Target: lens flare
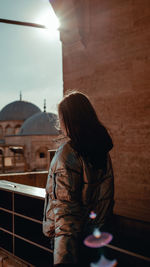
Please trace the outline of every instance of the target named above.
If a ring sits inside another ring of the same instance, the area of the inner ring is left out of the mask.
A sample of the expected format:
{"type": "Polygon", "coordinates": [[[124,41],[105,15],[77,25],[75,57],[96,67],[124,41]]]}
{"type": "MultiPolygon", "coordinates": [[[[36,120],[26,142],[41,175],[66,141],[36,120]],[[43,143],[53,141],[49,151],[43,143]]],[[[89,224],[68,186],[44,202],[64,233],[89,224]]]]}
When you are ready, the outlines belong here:
{"type": "Polygon", "coordinates": [[[102,255],[100,259],[97,263],[92,263],[91,262],[90,267],[113,267],[117,266],[117,260],[115,259],[111,261],[112,260],[109,260],[102,255]]]}
{"type": "Polygon", "coordinates": [[[58,38],[59,34],[58,30],[60,25],[59,19],[58,19],[53,11],[48,10],[44,12],[45,13],[40,14],[37,20],[37,24],[38,23],[46,26],[45,31],[39,31],[42,32],[46,37],[46,35],[50,37],[56,39],[54,38],[58,38]]]}
{"type": "Polygon", "coordinates": [[[96,214],[94,211],[91,211],[89,216],[91,219],[95,219],[97,215],[96,214]]]}
{"type": "Polygon", "coordinates": [[[83,243],[87,246],[93,248],[98,248],[106,245],[111,242],[111,241],[113,237],[110,233],[105,232],[101,232],[97,229],[95,229],[92,235],[87,236],[84,240],[83,243]]]}
{"type": "Polygon", "coordinates": [[[93,236],[97,238],[100,238],[101,234],[101,233],[97,227],[93,232],[93,236]]]}

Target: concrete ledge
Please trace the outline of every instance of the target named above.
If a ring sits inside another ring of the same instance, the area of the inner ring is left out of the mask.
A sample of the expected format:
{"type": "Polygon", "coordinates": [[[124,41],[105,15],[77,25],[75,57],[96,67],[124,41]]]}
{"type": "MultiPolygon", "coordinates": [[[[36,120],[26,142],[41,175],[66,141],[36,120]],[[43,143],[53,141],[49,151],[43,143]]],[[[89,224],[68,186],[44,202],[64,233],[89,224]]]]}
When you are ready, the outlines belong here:
{"type": "Polygon", "coordinates": [[[33,266],[28,264],[27,264],[18,259],[17,259],[11,255],[10,255],[2,250],[0,250],[0,267],[28,267],[33,266]]]}
{"type": "Polygon", "coordinates": [[[48,171],[43,171],[39,172],[30,172],[20,173],[0,174],[0,180],[5,180],[21,184],[33,186],[38,187],[45,188],[48,174],[48,171]]]}

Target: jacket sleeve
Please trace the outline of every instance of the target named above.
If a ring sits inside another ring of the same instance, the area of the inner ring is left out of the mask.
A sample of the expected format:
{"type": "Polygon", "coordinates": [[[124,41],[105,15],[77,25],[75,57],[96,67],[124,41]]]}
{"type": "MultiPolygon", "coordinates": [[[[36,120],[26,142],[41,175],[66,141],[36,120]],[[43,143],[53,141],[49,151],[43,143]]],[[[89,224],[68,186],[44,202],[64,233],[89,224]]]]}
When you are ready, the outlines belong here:
{"type": "Polygon", "coordinates": [[[111,159],[109,154],[108,153],[107,164],[107,171],[100,188],[100,192],[98,200],[98,203],[100,203],[99,209],[100,219],[100,225],[101,231],[105,231],[105,230],[109,231],[109,228],[111,232],[111,229],[113,221],[113,216],[114,198],[114,177],[111,159]]]}
{"type": "Polygon", "coordinates": [[[54,203],[55,225],[55,236],[58,236],[63,234],[72,235],[75,231],[75,233],[80,232],[81,210],[81,192],[82,184],[80,187],[80,180],[81,178],[80,173],[75,172],[74,170],[68,169],[62,169],[57,171],[55,174],[55,178],[56,182],[54,191],[55,199],[54,203]]]}
{"type": "Polygon", "coordinates": [[[72,262],[73,260],[75,264],[78,257],[78,236],[81,230],[82,218],[82,205],[81,200],[82,182],[82,178],[80,170],[80,165],[78,160],[73,153],[62,153],[58,159],[58,163],[55,170],[53,180],[54,178],[54,185],[53,189],[54,197],[54,207],[55,233],[55,246],[54,264],[58,264],[61,262],[72,262]]]}
{"type": "MultiPolygon", "coordinates": [[[[43,232],[45,236],[52,238],[54,237],[55,231],[54,215],[53,206],[53,202],[51,198],[51,196],[46,187],[46,191],[44,207],[43,222],[43,232]]],[[[50,173],[49,173],[47,181],[47,186],[48,186],[50,191],[51,191],[52,183],[52,177],[50,173]]]]}

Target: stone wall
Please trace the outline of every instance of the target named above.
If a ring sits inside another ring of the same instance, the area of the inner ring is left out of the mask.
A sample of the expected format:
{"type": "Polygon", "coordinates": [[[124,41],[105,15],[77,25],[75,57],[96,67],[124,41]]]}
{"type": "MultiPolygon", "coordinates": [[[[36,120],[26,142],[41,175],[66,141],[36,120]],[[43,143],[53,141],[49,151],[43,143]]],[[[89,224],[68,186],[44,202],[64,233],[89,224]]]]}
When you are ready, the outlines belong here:
{"type": "Polygon", "coordinates": [[[22,146],[23,148],[24,154],[24,165],[20,170],[18,165],[16,169],[16,166],[12,166],[11,171],[15,172],[20,171],[29,171],[27,172],[35,171],[48,170],[49,168],[50,158],[49,153],[48,151],[53,149],[56,150],[59,145],[59,137],[54,135],[27,135],[23,136],[7,136],[6,138],[6,142],[7,146],[18,146],[22,146]],[[44,158],[40,158],[40,152],[41,152],[45,153],[44,158]]]}
{"type": "Polygon", "coordinates": [[[128,217],[150,222],[150,145],[150,76],[149,72],[150,68],[150,1],[148,0],[87,0],[69,1],[69,6],[67,0],[56,0],[51,2],[55,11],[61,22],[60,35],[63,47],[63,67],[64,93],[69,89],[78,89],[88,95],[95,107],[100,119],[110,131],[114,142],[114,148],[111,154],[114,168],[115,178],[115,213],[128,217]]]}

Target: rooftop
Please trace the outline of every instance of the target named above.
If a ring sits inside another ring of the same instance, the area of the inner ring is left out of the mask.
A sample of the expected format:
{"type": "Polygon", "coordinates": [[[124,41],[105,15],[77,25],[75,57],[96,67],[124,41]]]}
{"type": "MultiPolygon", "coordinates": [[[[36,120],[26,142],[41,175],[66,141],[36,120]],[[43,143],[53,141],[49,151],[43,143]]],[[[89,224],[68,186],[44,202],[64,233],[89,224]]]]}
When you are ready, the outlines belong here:
{"type": "Polygon", "coordinates": [[[4,121],[19,120],[25,120],[36,113],[41,111],[37,106],[32,103],[20,100],[16,101],[15,101],[11,103],[10,103],[3,108],[0,112],[0,121],[4,121]]]}

